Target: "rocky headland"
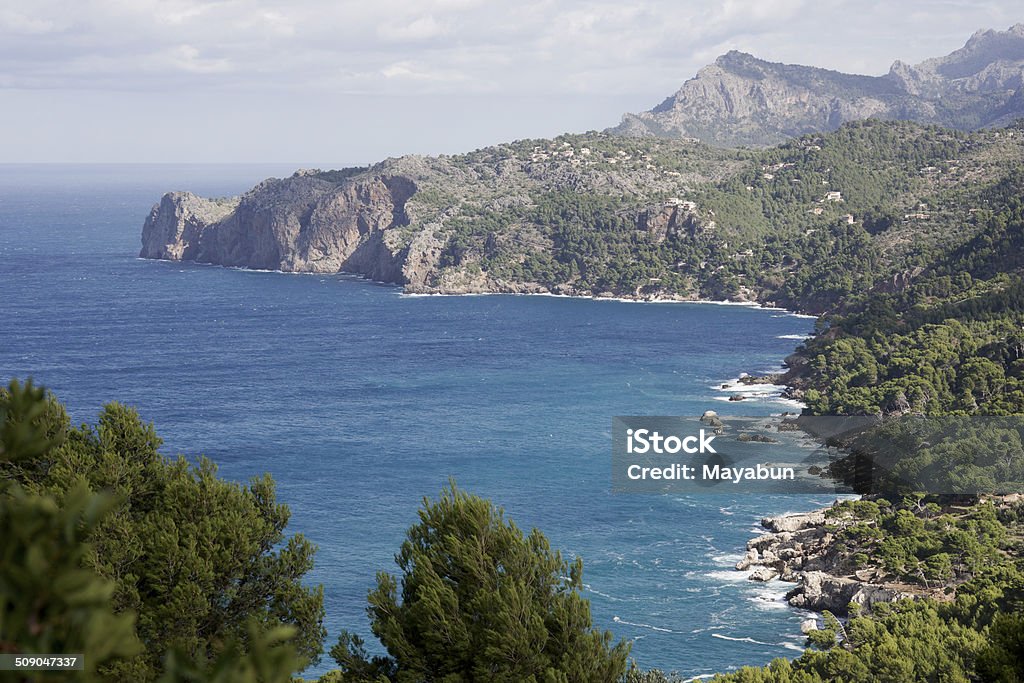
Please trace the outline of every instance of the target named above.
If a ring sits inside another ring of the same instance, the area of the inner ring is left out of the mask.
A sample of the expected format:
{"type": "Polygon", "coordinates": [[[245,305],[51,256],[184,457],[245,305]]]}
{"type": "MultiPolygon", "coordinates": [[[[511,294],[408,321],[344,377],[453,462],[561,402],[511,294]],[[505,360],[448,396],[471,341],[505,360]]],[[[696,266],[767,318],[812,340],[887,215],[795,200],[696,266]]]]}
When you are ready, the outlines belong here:
{"type": "Polygon", "coordinates": [[[168,192],[151,211],[143,228],[140,257],[292,272],[359,274],[377,281],[402,285],[409,293],[548,293],[579,296],[620,296],[629,298],[689,300],[701,298],[696,290],[612,286],[598,290],[576,278],[540,279],[521,265],[531,258],[548,259],[554,245],[547,226],[538,223],[538,199],[600,195],[618,206],[614,213],[656,243],[683,232],[691,236],[714,230],[714,220],[695,204],[678,198],[738,167],[735,155],[702,150],[699,159],[675,159],[665,166],[653,163],[652,153],[675,156],[687,143],[665,141],[641,154],[627,141],[598,134],[502,145],[455,157],[405,157],[387,160],[373,166],[335,171],[303,170],[286,179],[268,179],[239,197],[211,199],[188,192],[168,192]]]}

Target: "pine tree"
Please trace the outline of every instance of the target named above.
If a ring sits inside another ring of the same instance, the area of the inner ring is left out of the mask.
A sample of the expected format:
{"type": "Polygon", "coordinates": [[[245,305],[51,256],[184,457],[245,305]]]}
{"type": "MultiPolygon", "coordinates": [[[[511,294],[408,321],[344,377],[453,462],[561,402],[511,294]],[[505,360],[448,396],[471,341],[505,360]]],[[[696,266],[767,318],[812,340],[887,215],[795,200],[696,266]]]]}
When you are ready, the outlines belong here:
{"type": "Polygon", "coordinates": [[[418,523],[410,528],[396,559],[402,579],[380,572],[377,587],[370,593],[368,610],[374,632],[391,656],[368,661],[357,638],[344,633],[333,652],[347,680],[370,680],[379,675],[399,682],[442,681],[453,683],[482,680],[513,683],[612,683],[624,675],[629,647],[624,641],[613,645],[611,633],[592,630],[589,602],[580,596],[582,561],[566,562],[537,529],[525,534],[490,502],[459,490],[452,483],[435,503],[425,499],[418,523]]]}

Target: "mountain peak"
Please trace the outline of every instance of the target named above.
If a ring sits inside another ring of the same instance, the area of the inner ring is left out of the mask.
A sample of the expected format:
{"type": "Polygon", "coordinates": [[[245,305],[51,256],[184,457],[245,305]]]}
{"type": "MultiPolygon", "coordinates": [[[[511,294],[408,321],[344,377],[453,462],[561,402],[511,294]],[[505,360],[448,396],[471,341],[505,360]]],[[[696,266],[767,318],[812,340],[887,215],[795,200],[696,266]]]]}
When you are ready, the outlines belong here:
{"type": "Polygon", "coordinates": [[[754,61],[758,62],[762,61],[753,55],[739,50],[733,49],[715,59],[715,64],[724,66],[738,63],[742,64],[754,61]]]}
{"type": "Polygon", "coordinates": [[[833,130],[846,121],[867,118],[905,119],[968,130],[1006,123],[1024,115],[1020,93],[1024,91],[1024,22],[1003,31],[977,30],[958,51],[913,65],[897,60],[884,76],[859,76],[813,67],[767,62],[751,54],[734,49],[717,58],[711,66],[703,68],[677,92],[649,111],[624,116],[623,123],[609,132],[632,136],[693,137],[714,145],[771,145],[802,134],[833,130]]]}
{"type": "Polygon", "coordinates": [[[964,47],[968,48],[981,42],[995,38],[1005,37],[1024,38],[1024,23],[1018,23],[1011,26],[1005,31],[1000,31],[993,29],[981,29],[975,32],[968,40],[964,47]]]}

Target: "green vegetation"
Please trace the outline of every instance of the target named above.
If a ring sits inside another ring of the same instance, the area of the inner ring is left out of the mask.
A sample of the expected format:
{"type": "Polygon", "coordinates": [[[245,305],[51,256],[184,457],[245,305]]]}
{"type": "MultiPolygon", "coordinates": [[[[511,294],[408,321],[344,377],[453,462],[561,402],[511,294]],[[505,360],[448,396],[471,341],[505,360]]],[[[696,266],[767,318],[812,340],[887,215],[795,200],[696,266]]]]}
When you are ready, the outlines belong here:
{"type": "Polygon", "coordinates": [[[479,259],[480,267],[494,277],[519,282],[539,282],[551,287],[566,283],[579,290],[633,293],[657,280],[659,289],[667,287],[679,292],[690,292],[691,277],[682,273],[698,268],[701,260],[709,257],[707,244],[699,239],[692,241],[672,240],[666,245],[652,245],[647,233],[636,229],[635,208],[621,198],[577,194],[568,192],[552,192],[534,197],[534,205],[519,219],[534,225],[543,225],[551,242],[550,248],[532,251],[520,260],[514,257],[518,245],[500,242],[496,236],[502,225],[518,220],[508,213],[492,212],[455,220],[449,223],[456,231],[448,244],[443,265],[461,266],[473,251],[473,235],[475,230],[486,229],[493,238],[488,240],[479,259]]]}
{"type": "Polygon", "coordinates": [[[812,640],[817,646],[794,661],[778,660],[763,668],[748,668],[712,679],[719,683],[821,683],[838,680],[854,683],[881,681],[946,681],[964,683],[977,680],[1010,682],[1019,680],[1024,671],[1024,660],[1020,656],[1020,632],[1014,630],[1021,620],[1008,612],[1020,608],[1021,577],[1018,573],[1011,593],[994,584],[962,587],[955,601],[947,603],[919,600],[877,605],[871,617],[855,616],[844,625],[833,619],[824,631],[812,632],[812,640]],[[1006,610],[993,620],[991,614],[996,609],[1006,610]]]}
{"type": "Polygon", "coordinates": [[[612,645],[612,634],[592,630],[589,603],[578,594],[582,583],[582,561],[566,562],[537,529],[525,535],[489,502],[456,489],[453,483],[436,502],[424,501],[419,523],[411,527],[396,559],[402,573],[401,583],[389,574],[379,573],[376,589],[370,592],[368,609],[374,633],[391,656],[368,659],[357,636],[344,633],[331,653],[341,667],[341,681],[373,681],[381,678],[406,683],[425,681],[469,682],[483,680],[512,683],[579,681],[615,683],[625,671],[629,645],[623,642],[612,645]]]}
{"type": "MultiPolygon", "coordinates": [[[[84,653],[87,668],[81,680],[254,682],[286,680],[319,653],[323,636],[321,592],[304,587],[299,581],[311,565],[312,547],[300,537],[283,538],[288,509],[274,502],[272,482],[264,478],[245,488],[219,480],[207,461],[197,468],[158,455],[159,441],[151,426],[142,424],[135,412],[114,403],[106,407],[96,428],[71,428],[63,408],[40,389],[14,382],[0,393],[0,643],[0,651],[27,653],[84,653]]],[[[34,681],[63,680],[59,675],[38,674],[34,681]]]]}
{"type": "Polygon", "coordinates": [[[949,259],[960,252],[981,272],[990,237],[988,219],[1009,206],[1018,190],[1024,136],[1019,129],[966,133],[906,122],[870,120],[846,124],[834,133],[807,136],[765,151],[718,150],[700,144],[653,138],[619,138],[597,133],[511,143],[433,162],[413,200],[422,221],[431,221],[444,253],[432,283],[440,287],[448,274],[468,273],[500,290],[504,283],[531,282],[566,293],[703,298],[749,298],[810,312],[832,311],[868,294],[895,290],[937,264],[947,262],[944,273],[935,272],[934,288],[949,290],[964,283],[949,259]]]}
{"type": "MultiPolygon", "coordinates": [[[[82,652],[88,668],[79,680],[244,683],[287,681],[319,655],[324,634],[322,588],[308,588],[300,581],[312,566],[313,547],[300,536],[284,537],[289,510],[274,501],[273,481],[264,476],[243,487],[220,480],[209,460],[195,466],[159,455],[160,438],[131,410],[115,403],[105,407],[96,427],[71,427],[62,406],[39,389],[13,382],[0,395],[0,652],[35,654],[82,652]]],[[[382,572],[368,602],[372,628],[391,656],[368,657],[360,637],[343,632],[331,654],[341,667],[324,676],[322,681],[508,681],[616,683],[624,675],[629,646],[591,628],[590,603],[581,597],[582,560],[566,561],[537,529],[526,535],[489,502],[452,487],[435,502],[426,501],[397,557],[402,580],[382,572]]],[[[42,673],[25,680],[56,681],[67,675],[42,673]]]]}
{"type": "MultiPolygon", "coordinates": [[[[78,486],[67,492],[61,505],[51,496],[33,494],[7,479],[0,479],[0,598],[0,652],[47,653],[85,653],[85,678],[94,679],[97,668],[116,660],[135,656],[141,648],[134,634],[134,615],[116,613],[110,600],[116,585],[84,566],[93,550],[86,541],[114,505],[110,497],[90,492],[86,486],[78,486]]],[[[63,434],[45,429],[47,405],[42,390],[13,383],[0,397],[0,464],[10,467],[44,456],[60,445],[63,434]]]]}
{"type": "Polygon", "coordinates": [[[937,503],[942,498],[908,495],[897,505],[880,498],[844,502],[828,510],[829,526],[836,540],[833,552],[844,558],[846,571],[842,572],[843,562],[837,563],[842,573],[852,574],[858,570],[871,570],[876,580],[899,581],[931,588],[963,583],[983,575],[1013,574],[1016,560],[1008,551],[1019,551],[1013,544],[1018,540],[1010,531],[1016,524],[1024,505],[998,505],[992,501],[963,505],[937,503]]]}
{"type": "Polygon", "coordinates": [[[1021,268],[1024,243],[1024,207],[1019,194],[1024,184],[1024,171],[1016,169],[987,194],[1002,206],[973,215],[970,239],[953,250],[935,254],[931,263],[895,291],[877,285],[858,296],[848,296],[838,314],[829,318],[829,331],[808,343],[800,354],[810,360],[803,378],[810,389],[805,396],[812,412],[823,414],[871,414],[915,412],[927,415],[1024,414],[1024,272],[1021,268]]]}

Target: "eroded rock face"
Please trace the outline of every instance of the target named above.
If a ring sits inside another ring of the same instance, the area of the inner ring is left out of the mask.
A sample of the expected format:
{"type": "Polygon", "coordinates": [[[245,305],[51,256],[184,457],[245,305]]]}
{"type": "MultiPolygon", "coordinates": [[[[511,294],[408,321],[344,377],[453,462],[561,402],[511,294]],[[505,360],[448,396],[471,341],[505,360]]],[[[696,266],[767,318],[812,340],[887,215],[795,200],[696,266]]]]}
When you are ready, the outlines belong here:
{"type": "Polygon", "coordinates": [[[199,245],[199,238],[206,227],[230,215],[238,204],[238,199],[222,200],[205,199],[189,192],[169,192],[163,196],[159,204],[153,207],[145,223],[142,240],[143,244],[140,256],[144,258],[175,260],[193,260],[199,245]]]}
{"type": "Polygon", "coordinates": [[[143,228],[141,257],[193,261],[230,266],[298,272],[331,273],[343,271],[361,274],[378,281],[404,283],[405,254],[399,243],[385,239],[387,231],[409,224],[404,205],[417,190],[414,181],[400,176],[373,176],[338,182],[299,172],[288,179],[268,179],[240,198],[225,200],[204,199],[190,193],[168,193],[151,212],[143,228]]]}
{"type": "Polygon", "coordinates": [[[826,524],[825,509],[807,513],[783,515],[761,519],[761,525],[770,531],[747,542],[747,551],[735,566],[737,570],[750,571],[749,578],[755,581],[765,581],[777,579],[797,584],[785,597],[793,607],[817,611],[827,610],[841,617],[847,615],[851,602],[869,610],[878,603],[918,597],[922,591],[915,592],[905,585],[885,582],[876,573],[867,571],[848,573],[843,561],[843,555],[836,546],[834,533],[826,524]]]}
{"type": "Polygon", "coordinates": [[[794,607],[818,611],[827,610],[839,616],[847,616],[851,602],[869,610],[876,604],[917,597],[915,594],[900,591],[888,586],[866,583],[846,577],[836,577],[820,571],[809,571],[802,574],[801,583],[787,594],[788,601],[794,607]]]}
{"type": "Polygon", "coordinates": [[[769,567],[763,566],[759,566],[751,572],[748,578],[753,581],[764,582],[770,581],[778,577],[778,572],[777,572],[769,567]]]}

